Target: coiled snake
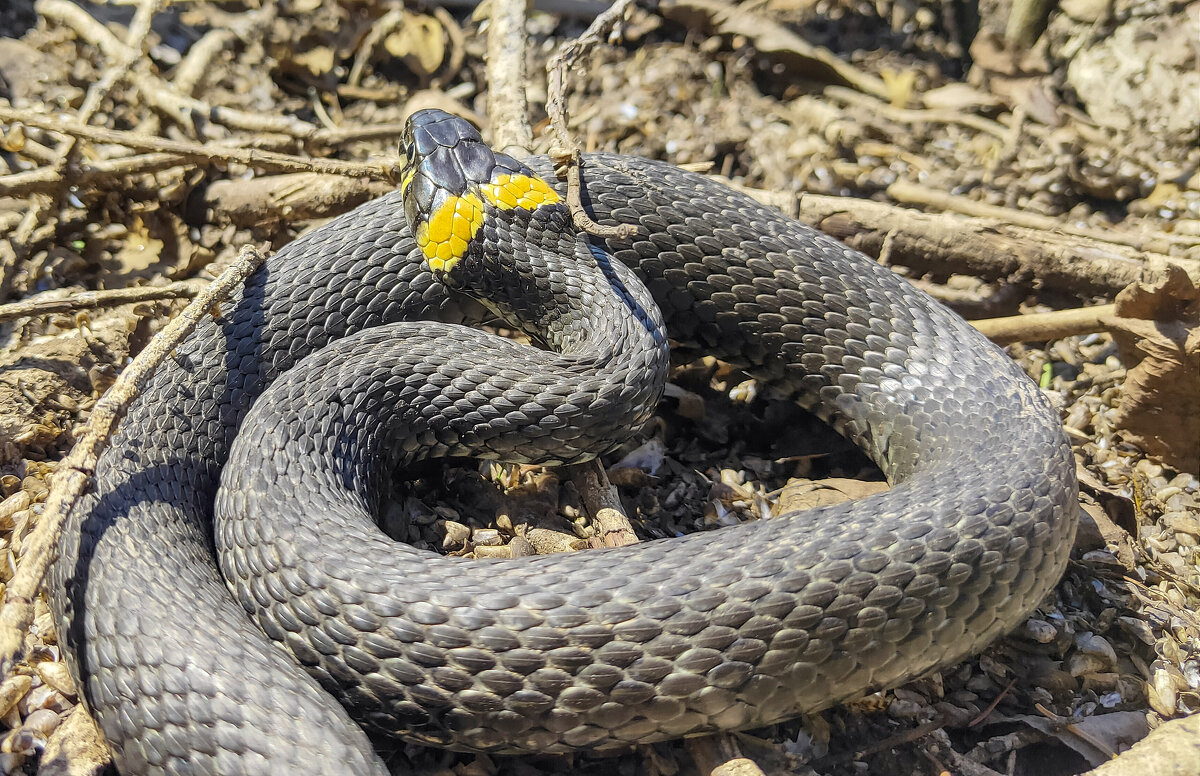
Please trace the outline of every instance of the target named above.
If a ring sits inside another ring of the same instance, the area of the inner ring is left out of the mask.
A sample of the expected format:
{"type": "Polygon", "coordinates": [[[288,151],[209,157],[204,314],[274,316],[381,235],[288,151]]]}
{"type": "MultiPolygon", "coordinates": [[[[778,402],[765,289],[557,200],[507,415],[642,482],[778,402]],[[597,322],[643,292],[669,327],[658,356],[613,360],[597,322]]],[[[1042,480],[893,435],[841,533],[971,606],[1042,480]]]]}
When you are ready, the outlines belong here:
{"type": "Polygon", "coordinates": [[[585,204],[599,222],[637,225],[634,238],[600,241],[575,234],[547,159],[521,164],[489,150],[465,121],[427,110],[410,119],[403,190],[368,203],[284,247],[158,371],[97,468],[95,491],[72,512],[50,582],[61,639],[123,774],[386,773],[362,729],[452,748],[515,753],[617,748],[695,733],[760,726],[901,682],[969,655],[1021,621],[1060,577],[1070,550],[1077,510],[1072,457],[1053,408],[1013,363],[962,320],[879,264],[717,183],[662,163],[604,153],[584,157],[585,204]],[[386,540],[368,517],[391,467],[427,457],[473,454],[508,460],[578,461],[612,448],[653,411],[667,365],[663,321],[674,342],[738,364],[816,413],[867,451],[894,484],[890,491],[856,502],[635,547],[489,562],[435,556],[386,540]],[[452,324],[479,319],[485,309],[509,318],[552,351],[523,347],[452,324]]]}

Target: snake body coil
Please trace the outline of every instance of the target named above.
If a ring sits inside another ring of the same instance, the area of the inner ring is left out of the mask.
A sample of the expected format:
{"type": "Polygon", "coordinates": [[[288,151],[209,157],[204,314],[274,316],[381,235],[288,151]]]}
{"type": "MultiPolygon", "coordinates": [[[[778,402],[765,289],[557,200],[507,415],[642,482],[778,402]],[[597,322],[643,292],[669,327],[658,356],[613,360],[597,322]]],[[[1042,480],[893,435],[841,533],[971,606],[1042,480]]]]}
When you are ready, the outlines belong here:
{"type": "Polygon", "coordinates": [[[590,244],[569,229],[547,159],[523,166],[487,151],[462,121],[424,111],[412,119],[405,190],[369,203],[284,247],[157,372],[96,470],[96,489],[71,514],[50,583],[61,637],[122,773],[387,773],[360,727],[454,748],[509,752],[611,749],[699,732],[760,726],[898,683],[967,656],[1021,621],[1060,577],[1070,550],[1077,510],[1073,460],[1053,408],[1012,362],[963,321],[877,263],[715,182],[661,163],[601,153],[585,157],[586,204],[599,222],[634,224],[636,236],[590,244]],[[496,458],[575,461],[608,449],[651,411],[665,367],[665,340],[648,289],[674,341],[742,366],[824,418],[869,453],[894,485],[890,491],[856,502],[636,547],[486,563],[439,557],[385,541],[367,518],[389,464],[472,451],[496,458]],[[511,315],[559,354],[508,345],[445,323],[477,322],[484,309],[511,315]],[[221,564],[236,590],[231,596],[213,558],[213,497],[221,564]]]}

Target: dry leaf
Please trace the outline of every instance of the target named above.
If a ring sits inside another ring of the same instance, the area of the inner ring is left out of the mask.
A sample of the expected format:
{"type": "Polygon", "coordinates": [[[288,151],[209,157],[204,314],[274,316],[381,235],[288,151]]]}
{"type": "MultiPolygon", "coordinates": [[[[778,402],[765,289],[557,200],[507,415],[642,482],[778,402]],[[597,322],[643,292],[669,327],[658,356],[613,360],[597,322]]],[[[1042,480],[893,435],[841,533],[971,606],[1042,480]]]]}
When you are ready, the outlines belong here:
{"type": "Polygon", "coordinates": [[[1124,362],[1131,367],[1125,382],[1125,396],[1114,417],[1114,422],[1131,442],[1180,471],[1200,474],[1200,293],[1182,268],[1170,264],[1164,275],[1154,282],[1133,284],[1117,295],[1117,316],[1112,329],[1124,362]]]}
{"type": "Polygon", "coordinates": [[[295,64],[303,67],[315,76],[321,76],[331,71],[334,65],[335,55],[332,48],[325,46],[315,46],[305,51],[294,54],[290,59],[295,64]]]}
{"type": "Polygon", "coordinates": [[[818,507],[836,504],[871,495],[889,489],[886,482],[860,480],[834,477],[816,481],[801,479],[792,479],[785,486],[772,510],[772,516],[798,511],[804,511],[818,507]]]}
{"type": "Polygon", "coordinates": [[[403,60],[410,70],[419,76],[426,77],[433,73],[441,66],[445,56],[445,40],[443,28],[436,19],[428,15],[406,13],[400,27],[384,39],[384,47],[390,54],[403,60]]]}
{"type": "Polygon", "coordinates": [[[164,242],[152,236],[145,222],[140,218],[135,218],[120,250],[113,255],[113,259],[117,266],[117,271],[123,274],[141,272],[151,267],[159,261],[164,244],[164,242]]]}
{"type": "Polygon", "coordinates": [[[924,105],[930,109],[945,109],[967,111],[982,108],[999,108],[1003,106],[1002,102],[994,96],[976,89],[964,83],[952,82],[940,87],[923,92],[921,98],[924,105]]]}
{"type": "Polygon", "coordinates": [[[758,54],[782,65],[787,69],[810,78],[833,83],[842,81],[861,91],[882,98],[890,97],[888,89],[882,80],[843,61],[827,49],[813,45],[782,25],[745,7],[726,3],[721,0],[664,0],[658,4],[658,11],[666,18],[693,30],[701,29],[734,39],[744,37],[758,54]]]}
{"type": "Polygon", "coordinates": [[[1004,718],[1003,722],[1020,722],[1056,739],[1086,759],[1093,768],[1109,761],[1115,755],[1146,736],[1149,730],[1145,712],[1133,711],[1121,711],[1107,714],[1101,714],[1070,720],[1068,724],[1038,716],[1022,715],[1004,718]]]}
{"type": "Polygon", "coordinates": [[[917,72],[912,69],[897,71],[890,68],[883,68],[880,73],[887,89],[889,103],[894,107],[902,108],[907,105],[913,94],[916,82],[917,72]]]}
{"type": "Polygon", "coordinates": [[[1076,548],[1081,551],[1104,548],[1111,550],[1121,564],[1128,570],[1133,571],[1136,567],[1137,552],[1133,538],[1137,530],[1137,521],[1132,500],[1118,489],[1107,485],[1081,466],[1077,468],[1080,491],[1081,510],[1079,527],[1076,538],[1076,548]]]}

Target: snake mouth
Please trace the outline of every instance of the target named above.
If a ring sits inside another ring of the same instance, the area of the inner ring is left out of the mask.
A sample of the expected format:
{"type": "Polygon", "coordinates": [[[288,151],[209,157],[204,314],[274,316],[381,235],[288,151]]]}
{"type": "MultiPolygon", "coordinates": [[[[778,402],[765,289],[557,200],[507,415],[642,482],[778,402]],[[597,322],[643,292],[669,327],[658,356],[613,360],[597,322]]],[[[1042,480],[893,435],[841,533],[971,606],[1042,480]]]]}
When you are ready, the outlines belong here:
{"type": "Polygon", "coordinates": [[[494,152],[485,145],[478,130],[467,120],[437,109],[426,109],[414,113],[408,120],[401,143],[405,159],[401,182],[401,190],[406,217],[429,269],[441,281],[451,280],[451,271],[469,251],[476,235],[493,212],[517,209],[533,210],[541,206],[557,204],[560,198],[551,187],[527,167],[508,155],[494,152]]]}

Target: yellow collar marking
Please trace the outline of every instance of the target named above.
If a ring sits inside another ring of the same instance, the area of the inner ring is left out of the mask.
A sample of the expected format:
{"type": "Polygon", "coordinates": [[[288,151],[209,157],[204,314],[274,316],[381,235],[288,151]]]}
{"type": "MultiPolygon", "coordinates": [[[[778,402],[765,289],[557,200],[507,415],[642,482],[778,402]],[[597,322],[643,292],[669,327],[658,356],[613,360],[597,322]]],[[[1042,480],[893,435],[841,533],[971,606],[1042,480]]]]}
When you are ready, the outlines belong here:
{"type": "MultiPolygon", "coordinates": [[[[471,240],[485,221],[484,201],[501,210],[524,209],[531,211],[544,204],[556,204],[559,200],[557,193],[542,179],[530,176],[502,174],[493,182],[481,185],[480,189],[483,199],[474,193],[448,197],[419,228],[416,238],[432,271],[449,272],[465,254],[471,240]]],[[[409,181],[402,181],[403,189],[409,181]]]]}
{"type": "Polygon", "coordinates": [[[494,206],[502,210],[514,209],[518,208],[532,210],[543,204],[556,204],[559,200],[557,193],[543,180],[537,177],[502,174],[492,183],[484,184],[481,188],[484,198],[494,206]]]}

